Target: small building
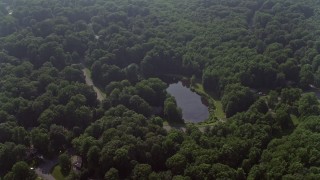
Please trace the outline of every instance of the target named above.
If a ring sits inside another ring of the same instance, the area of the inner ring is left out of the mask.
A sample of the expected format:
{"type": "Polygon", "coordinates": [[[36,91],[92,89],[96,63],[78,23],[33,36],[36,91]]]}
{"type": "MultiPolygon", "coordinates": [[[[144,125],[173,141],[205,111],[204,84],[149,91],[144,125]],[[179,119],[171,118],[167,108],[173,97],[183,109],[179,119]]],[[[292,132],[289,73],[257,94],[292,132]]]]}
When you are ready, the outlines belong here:
{"type": "Polygon", "coordinates": [[[71,157],[71,159],[72,167],[75,172],[79,172],[82,166],[82,158],[79,156],[74,155],[74,156],[71,157]]]}

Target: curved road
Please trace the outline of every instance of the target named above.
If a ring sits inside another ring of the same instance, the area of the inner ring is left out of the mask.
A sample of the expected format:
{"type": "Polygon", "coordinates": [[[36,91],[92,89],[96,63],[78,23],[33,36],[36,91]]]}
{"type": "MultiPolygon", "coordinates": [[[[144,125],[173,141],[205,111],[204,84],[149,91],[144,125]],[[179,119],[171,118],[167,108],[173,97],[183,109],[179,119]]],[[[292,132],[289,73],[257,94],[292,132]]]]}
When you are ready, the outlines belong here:
{"type": "MultiPolygon", "coordinates": [[[[55,178],[51,175],[51,171],[54,166],[58,163],[58,159],[56,158],[52,160],[45,160],[40,166],[35,169],[35,171],[38,176],[39,177],[45,180],[55,180],[55,178]]],[[[91,78],[90,71],[88,68],[83,68],[82,71],[85,77],[85,81],[88,86],[92,86],[97,95],[97,100],[99,100],[101,102],[106,98],[105,94],[95,86],[91,78]]]]}
{"type": "Polygon", "coordinates": [[[105,94],[99,89],[95,86],[91,77],[90,70],[87,68],[83,68],[82,71],[85,77],[85,81],[88,86],[92,86],[97,95],[97,99],[101,102],[106,98],[105,94]]]}

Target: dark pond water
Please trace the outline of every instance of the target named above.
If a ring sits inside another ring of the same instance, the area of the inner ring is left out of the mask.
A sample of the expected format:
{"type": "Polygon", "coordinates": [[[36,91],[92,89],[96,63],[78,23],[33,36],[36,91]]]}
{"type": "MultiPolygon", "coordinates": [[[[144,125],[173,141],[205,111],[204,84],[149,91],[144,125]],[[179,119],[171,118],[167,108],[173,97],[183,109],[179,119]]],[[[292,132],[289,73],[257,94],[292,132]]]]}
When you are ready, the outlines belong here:
{"type": "Polygon", "coordinates": [[[179,106],[182,110],[182,115],[185,122],[195,122],[195,123],[204,121],[205,120],[209,117],[209,112],[207,104],[205,100],[201,98],[201,96],[196,93],[191,91],[187,86],[187,84],[183,84],[180,80],[179,82],[170,84],[168,88],[167,87],[167,92],[173,96],[174,96],[177,102],[178,108],[179,106]]]}

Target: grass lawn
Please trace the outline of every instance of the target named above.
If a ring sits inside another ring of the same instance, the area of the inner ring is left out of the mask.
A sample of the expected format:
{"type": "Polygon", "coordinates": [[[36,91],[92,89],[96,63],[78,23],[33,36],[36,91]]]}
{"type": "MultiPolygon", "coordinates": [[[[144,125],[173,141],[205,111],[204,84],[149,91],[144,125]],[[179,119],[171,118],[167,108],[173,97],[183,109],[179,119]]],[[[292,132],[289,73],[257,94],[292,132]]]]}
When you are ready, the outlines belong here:
{"type": "Polygon", "coordinates": [[[84,68],[84,71],[89,75],[90,75],[91,78],[91,72],[89,68],[84,68]]]}
{"type": "Polygon", "coordinates": [[[223,111],[222,104],[220,100],[215,100],[214,102],[215,108],[216,108],[214,112],[215,112],[216,117],[219,119],[225,119],[225,113],[223,111]]]}
{"type": "Polygon", "coordinates": [[[290,116],[294,125],[297,126],[299,123],[299,118],[298,120],[297,116],[291,114],[290,116]]]}
{"type": "MultiPolygon", "coordinates": [[[[202,96],[206,97],[209,103],[209,108],[210,114],[211,116],[213,115],[219,119],[225,119],[225,113],[223,111],[221,100],[215,97],[214,96],[214,95],[205,91],[202,84],[199,82],[198,82],[193,85],[193,89],[199,94],[202,96]]],[[[212,119],[211,117],[209,118],[212,119]]]]}
{"type": "Polygon", "coordinates": [[[61,167],[58,165],[54,167],[52,172],[52,176],[57,180],[64,180],[65,178],[65,177],[61,172],[61,167]]]}

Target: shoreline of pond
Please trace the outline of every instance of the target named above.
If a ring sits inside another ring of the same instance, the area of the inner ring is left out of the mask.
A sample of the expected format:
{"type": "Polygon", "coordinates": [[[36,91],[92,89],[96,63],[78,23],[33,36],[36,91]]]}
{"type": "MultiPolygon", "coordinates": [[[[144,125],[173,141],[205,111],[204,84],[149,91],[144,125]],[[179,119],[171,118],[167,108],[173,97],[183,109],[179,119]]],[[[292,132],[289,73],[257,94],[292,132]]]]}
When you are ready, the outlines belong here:
{"type": "Polygon", "coordinates": [[[203,87],[200,79],[196,79],[196,80],[192,85],[191,83],[191,79],[181,75],[171,74],[165,74],[167,75],[162,75],[158,77],[169,85],[173,83],[176,83],[180,81],[186,85],[189,90],[195,93],[199,96],[200,96],[202,103],[208,108],[209,114],[208,118],[204,119],[203,121],[197,122],[191,122],[185,121],[184,124],[195,124],[200,126],[213,125],[218,122],[225,122],[226,119],[225,114],[222,109],[222,105],[220,99],[215,98],[203,89],[203,87]]]}
{"type": "Polygon", "coordinates": [[[200,95],[193,91],[191,91],[190,87],[185,83],[182,81],[177,81],[179,82],[169,84],[171,85],[165,90],[176,99],[177,106],[182,110],[182,118],[183,118],[185,122],[193,122],[195,123],[202,122],[209,118],[209,111],[208,104],[200,95]]]}

